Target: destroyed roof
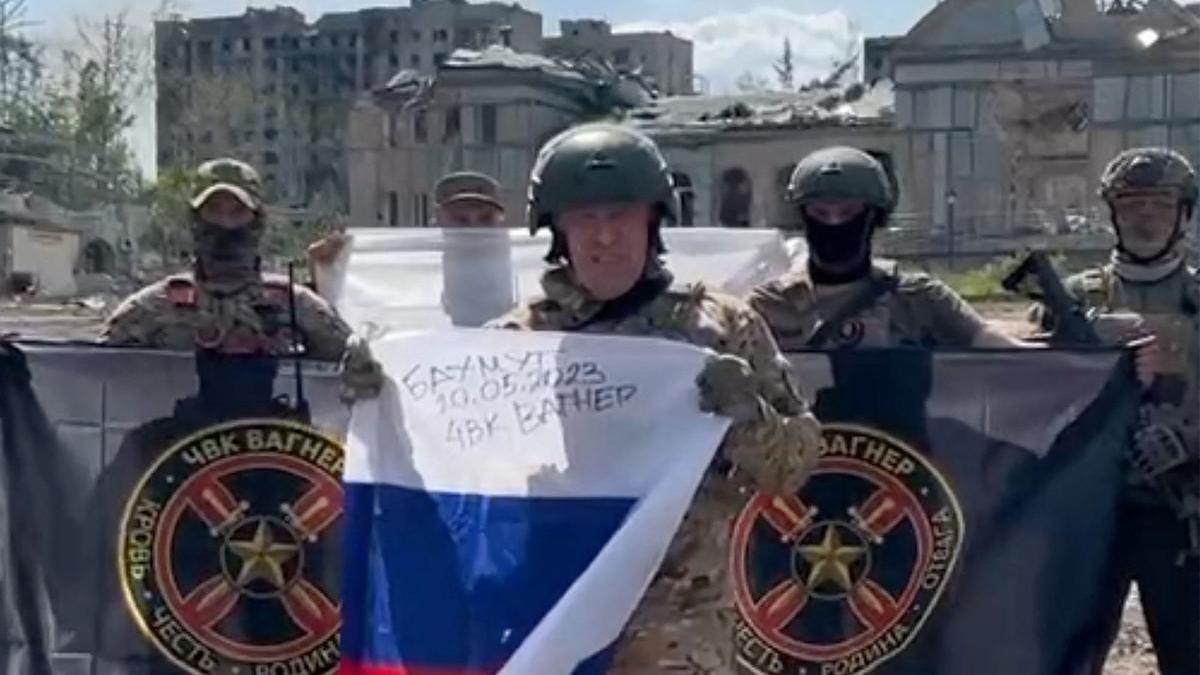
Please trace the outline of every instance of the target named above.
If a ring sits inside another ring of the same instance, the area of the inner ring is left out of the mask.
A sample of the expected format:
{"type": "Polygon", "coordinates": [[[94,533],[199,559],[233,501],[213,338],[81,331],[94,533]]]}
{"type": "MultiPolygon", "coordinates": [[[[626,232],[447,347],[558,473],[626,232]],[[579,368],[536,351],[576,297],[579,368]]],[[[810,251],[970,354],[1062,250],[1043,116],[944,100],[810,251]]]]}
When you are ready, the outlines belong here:
{"type": "Polygon", "coordinates": [[[481,51],[462,49],[455,50],[443,63],[440,68],[450,70],[475,69],[493,69],[538,71],[549,75],[586,83],[587,77],[578,69],[578,64],[537,54],[518,52],[504,46],[491,46],[481,51]]]}
{"type": "Polygon", "coordinates": [[[72,224],[66,211],[52,201],[30,192],[10,189],[0,189],[0,222],[14,222],[49,229],[76,231],[80,229],[72,224]]]}
{"type": "Polygon", "coordinates": [[[505,46],[491,46],[481,51],[462,49],[455,50],[439,67],[437,77],[422,76],[415,71],[401,70],[376,94],[386,97],[394,97],[407,101],[421,100],[436,85],[437,79],[447,73],[480,70],[541,73],[563,84],[589,92],[588,96],[612,106],[627,109],[648,105],[656,95],[639,73],[628,73],[617,70],[611,63],[595,59],[566,59],[515,51],[505,46]]]}
{"type": "Polygon", "coordinates": [[[737,131],[741,130],[889,124],[894,108],[894,94],[890,80],[881,80],[872,86],[857,84],[846,87],[823,88],[800,92],[770,92],[723,95],[679,96],[659,99],[650,105],[631,111],[628,116],[632,124],[646,129],[661,130],[737,131]]]}

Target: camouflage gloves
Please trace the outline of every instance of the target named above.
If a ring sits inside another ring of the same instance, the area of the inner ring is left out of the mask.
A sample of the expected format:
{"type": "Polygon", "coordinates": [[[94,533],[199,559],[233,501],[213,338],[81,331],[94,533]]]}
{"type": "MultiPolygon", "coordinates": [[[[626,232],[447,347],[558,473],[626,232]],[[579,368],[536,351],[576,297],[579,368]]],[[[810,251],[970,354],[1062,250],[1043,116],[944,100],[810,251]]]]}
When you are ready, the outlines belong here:
{"type": "Polygon", "coordinates": [[[340,365],[341,391],[340,395],[343,401],[348,403],[378,397],[382,389],[385,379],[381,366],[371,353],[368,342],[360,336],[352,335],[347,341],[340,365]]]}
{"type": "Polygon", "coordinates": [[[764,403],[758,392],[758,385],[749,363],[740,357],[726,354],[710,356],[696,380],[700,393],[700,409],[705,412],[709,412],[729,417],[736,423],[758,422],[764,418],[764,403]]]}

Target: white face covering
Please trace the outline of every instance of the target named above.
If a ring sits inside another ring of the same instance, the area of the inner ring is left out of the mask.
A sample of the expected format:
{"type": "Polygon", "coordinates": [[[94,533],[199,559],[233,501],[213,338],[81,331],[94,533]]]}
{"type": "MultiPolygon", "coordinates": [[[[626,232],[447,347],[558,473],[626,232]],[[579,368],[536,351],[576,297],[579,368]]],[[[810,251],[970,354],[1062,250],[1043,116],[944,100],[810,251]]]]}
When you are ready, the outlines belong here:
{"type": "Polygon", "coordinates": [[[442,258],[443,287],[442,304],[453,325],[463,327],[477,327],[508,312],[515,306],[517,291],[509,230],[502,228],[445,228],[443,232],[444,246],[442,258]]]}

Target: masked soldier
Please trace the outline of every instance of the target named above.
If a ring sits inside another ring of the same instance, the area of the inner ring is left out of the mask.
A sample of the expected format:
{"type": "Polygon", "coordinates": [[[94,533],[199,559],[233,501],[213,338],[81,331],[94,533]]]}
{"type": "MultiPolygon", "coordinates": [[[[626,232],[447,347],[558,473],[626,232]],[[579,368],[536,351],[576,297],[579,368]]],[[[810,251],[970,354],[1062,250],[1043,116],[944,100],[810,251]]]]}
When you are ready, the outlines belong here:
{"type": "MultiPolygon", "coordinates": [[[[1194,213],[1198,192],[1196,172],[1182,155],[1164,148],[1136,148],[1121,153],[1107,166],[1101,178],[1100,194],[1109,206],[1118,241],[1107,264],[1069,277],[1065,286],[1085,308],[1103,317],[1132,313],[1140,318],[1143,330],[1156,338],[1149,356],[1139,353],[1139,366],[1150,360],[1154,377],[1141,411],[1141,425],[1131,445],[1130,483],[1120,516],[1114,554],[1114,577],[1109,596],[1103,599],[1101,639],[1094,672],[1101,672],[1103,660],[1119,628],[1124,601],[1135,580],[1160,668],[1164,675],[1200,673],[1200,564],[1196,527],[1200,511],[1200,435],[1197,430],[1200,405],[1197,395],[1197,374],[1200,363],[1200,321],[1196,312],[1200,303],[1200,278],[1185,262],[1184,227],[1194,213]]],[[[1045,329],[1054,326],[1054,315],[1042,309],[1040,320],[1045,329]]]]}
{"type": "Polygon", "coordinates": [[[381,384],[381,376],[361,341],[350,342],[354,349],[346,350],[351,331],[329,304],[308,289],[261,271],[260,244],[266,226],[261,181],[257,172],[247,164],[231,159],[219,159],[204,163],[197,169],[197,185],[191,200],[194,253],[192,272],[170,276],[141,290],[124,300],[106,322],[101,338],[105,344],[181,350],[207,350],[228,354],[285,356],[299,344],[307,356],[323,360],[343,360],[348,396],[361,387],[365,395],[381,384]],[[295,309],[297,335],[293,334],[291,316],[292,302],[295,309]]]}
{"type": "Polygon", "coordinates": [[[716,352],[697,378],[702,409],[731,417],[735,422],[668,552],[665,562],[618,644],[614,673],[725,673],[733,666],[733,604],[727,582],[727,550],[731,521],[748,496],[745,487],[789,493],[799,488],[816,456],[818,426],[790,379],[789,369],[761,319],[740,301],[710,292],[702,286],[676,287],[662,261],[661,223],[676,218],[674,193],[666,162],[652,141],[635,131],[612,125],[588,124],[565,131],[544,145],[532,170],[528,212],[531,231],[550,228],[553,238],[546,259],[551,265],[541,280],[545,296],[488,325],[510,329],[655,336],[701,345],[716,352]]]}
{"type": "Polygon", "coordinates": [[[886,225],[897,201],[895,183],[880,162],[866,153],[850,147],[831,147],[810,154],[795,167],[788,184],[787,199],[795,206],[798,223],[803,230],[809,253],[806,266],[753,290],[748,303],[764,317],[784,351],[808,347],[913,345],[934,346],[1015,346],[1023,344],[993,328],[949,287],[928,275],[900,273],[894,264],[872,259],[873,233],[886,225]]]}

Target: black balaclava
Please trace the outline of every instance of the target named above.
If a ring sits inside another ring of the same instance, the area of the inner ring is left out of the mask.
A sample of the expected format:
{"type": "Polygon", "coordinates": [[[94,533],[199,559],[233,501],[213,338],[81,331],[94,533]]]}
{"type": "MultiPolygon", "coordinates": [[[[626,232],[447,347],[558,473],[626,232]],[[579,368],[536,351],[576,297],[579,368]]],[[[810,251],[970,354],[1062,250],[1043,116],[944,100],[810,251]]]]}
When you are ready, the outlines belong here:
{"type": "Polygon", "coordinates": [[[264,226],[260,215],[254,221],[240,228],[230,229],[204,221],[196,212],[193,217],[193,240],[195,248],[194,262],[197,279],[207,284],[236,288],[244,285],[258,278],[261,264],[259,252],[264,226]]]}
{"type": "Polygon", "coordinates": [[[826,224],[809,216],[801,207],[801,218],[804,225],[804,235],[809,248],[808,266],[811,277],[817,283],[839,284],[852,282],[866,277],[871,269],[871,246],[876,217],[875,208],[865,208],[860,214],[849,220],[835,225],[826,224]]]}

